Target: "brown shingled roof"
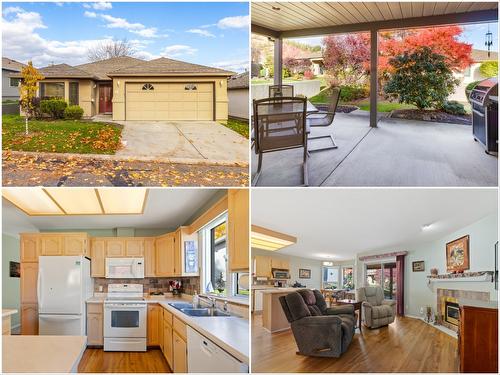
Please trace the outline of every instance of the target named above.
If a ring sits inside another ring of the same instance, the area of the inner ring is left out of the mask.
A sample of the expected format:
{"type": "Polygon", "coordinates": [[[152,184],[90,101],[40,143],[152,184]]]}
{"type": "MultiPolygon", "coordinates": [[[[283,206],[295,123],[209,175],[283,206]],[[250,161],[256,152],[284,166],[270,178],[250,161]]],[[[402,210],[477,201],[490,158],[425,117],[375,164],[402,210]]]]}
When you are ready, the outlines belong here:
{"type": "Polygon", "coordinates": [[[233,72],[211,67],[170,59],[162,57],[161,58],[149,61],[145,61],[133,66],[128,67],[108,73],[109,76],[125,76],[130,75],[135,76],[154,75],[158,76],[169,75],[213,75],[230,76],[234,74],[233,72]]]}
{"type": "Polygon", "coordinates": [[[472,58],[474,62],[480,62],[492,60],[498,60],[498,53],[494,51],[490,51],[490,57],[488,57],[488,51],[483,50],[473,49],[471,55],[472,58]]]}
{"type": "Polygon", "coordinates": [[[111,80],[107,74],[107,73],[141,63],[143,60],[131,57],[125,56],[120,57],[116,57],[100,61],[78,65],[75,67],[90,73],[94,75],[101,80],[111,80]]]}
{"type": "Polygon", "coordinates": [[[19,62],[6,57],[2,57],[2,69],[5,69],[10,71],[19,72],[23,69],[22,68],[26,66],[25,64],[19,62]]]}
{"type": "Polygon", "coordinates": [[[228,80],[228,90],[235,89],[249,88],[249,87],[249,71],[231,76],[228,80]]]}
{"type": "MultiPolygon", "coordinates": [[[[55,65],[52,65],[38,69],[39,73],[43,75],[46,78],[76,78],[97,79],[94,75],[85,71],[71,66],[67,64],[59,64],[55,65]]],[[[22,77],[20,73],[10,74],[11,77],[22,77]]]]}

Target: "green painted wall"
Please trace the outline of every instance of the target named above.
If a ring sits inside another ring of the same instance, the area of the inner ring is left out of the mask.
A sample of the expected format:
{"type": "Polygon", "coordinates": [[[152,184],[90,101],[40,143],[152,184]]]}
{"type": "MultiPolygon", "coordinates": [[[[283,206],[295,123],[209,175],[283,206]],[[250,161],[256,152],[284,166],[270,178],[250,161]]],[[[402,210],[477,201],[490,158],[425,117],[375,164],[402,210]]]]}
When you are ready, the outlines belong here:
{"type": "MultiPolygon", "coordinates": [[[[9,267],[10,261],[20,262],[20,242],[17,238],[4,234],[2,236],[2,308],[12,308],[20,311],[20,278],[16,278],[10,277],[9,267]]],[[[20,312],[12,316],[12,327],[20,324],[20,312]]]]}

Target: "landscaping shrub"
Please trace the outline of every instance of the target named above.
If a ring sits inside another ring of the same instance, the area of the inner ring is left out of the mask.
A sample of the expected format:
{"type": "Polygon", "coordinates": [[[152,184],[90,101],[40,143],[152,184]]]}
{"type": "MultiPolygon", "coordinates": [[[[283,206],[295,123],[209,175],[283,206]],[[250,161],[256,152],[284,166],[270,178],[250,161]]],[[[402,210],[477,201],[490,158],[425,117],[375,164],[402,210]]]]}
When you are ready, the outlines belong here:
{"type": "Polygon", "coordinates": [[[445,101],[441,109],[445,112],[450,114],[457,115],[466,115],[467,113],[464,107],[464,105],[456,101],[452,100],[452,101],[445,101]]]}
{"type": "Polygon", "coordinates": [[[406,52],[391,59],[388,63],[393,67],[394,72],[384,88],[385,93],[391,97],[396,98],[402,103],[415,105],[420,110],[428,108],[442,108],[448,96],[453,93],[455,87],[459,82],[454,78],[453,73],[445,56],[434,52],[428,47],[422,47],[411,52],[406,52]]]}
{"type": "Polygon", "coordinates": [[[366,86],[350,85],[344,85],[340,86],[341,91],[340,96],[340,100],[343,102],[349,102],[354,100],[361,99],[365,98],[369,96],[369,90],[366,86]]]}
{"type": "Polygon", "coordinates": [[[309,80],[314,79],[314,77],[315,77],[313,72],[309,70],[306,70],[303,75],[304,79],[309,80]]]}
{"type": "Polygon", "coordinates": [[[49,115],[50,116],[54,119],[60,119],[64,117],[64,112],[67,106],[67,103],[62,99],[49,99],[45,100],[42,100],[41,103],[40,107],[42,112],[49,115]]]}
{"type": "Polygon", "coordinates": [[[76,105],[71,105],[67,107],[66,107],[64,111],[64,118],[69,119],[78,120],[82,118],[84,110],[80,106],[76,105]]]}
{"type": "Polygon", "coordinates": [[[480,81],[475,81],[468,84],[465,89],[465,92],[467,100],[469,100],[469,97],[471,92],[474,88],[480,81]]]}
{"type": "Polygon", "coordinates": [[[486,77],[494,77],[498,75],[498,61],[492,61],[486,61],[481,64],[479,68],[481,74],[486,77]]]}

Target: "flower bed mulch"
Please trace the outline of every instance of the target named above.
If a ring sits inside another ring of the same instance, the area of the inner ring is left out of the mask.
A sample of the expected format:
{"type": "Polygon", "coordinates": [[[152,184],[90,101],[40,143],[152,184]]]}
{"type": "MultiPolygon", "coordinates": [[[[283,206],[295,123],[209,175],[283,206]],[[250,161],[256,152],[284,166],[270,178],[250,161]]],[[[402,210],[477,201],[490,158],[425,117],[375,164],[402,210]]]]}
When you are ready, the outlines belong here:
{"type": "Polygon", "coordinates": [[[402,110],[393,110],[389,117],[394,118],[414,120],[434,122],[450,123],[457,124],[468,125],[472,125],[472,115],[455,115],[447,113],[442,111],[436,110],[427,110],[407,109],[402,110]]]}
{"type": "MultiPolygon", "coordinates": [[[[349,113],[359,109],[359,107],[350,105],[338,105],[336,109],[336,113],[349,113]]],[[[320,105],[314,105],[321,111],[328,111],[328,105],[324,105],[318,104],[320,105]]]]}

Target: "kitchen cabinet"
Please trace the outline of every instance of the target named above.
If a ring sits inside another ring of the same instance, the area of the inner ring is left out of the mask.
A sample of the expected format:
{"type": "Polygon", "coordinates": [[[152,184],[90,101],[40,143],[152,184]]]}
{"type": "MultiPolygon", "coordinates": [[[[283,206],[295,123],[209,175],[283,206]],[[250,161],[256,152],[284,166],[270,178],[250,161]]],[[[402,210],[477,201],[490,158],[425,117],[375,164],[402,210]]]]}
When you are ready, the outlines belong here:
{"type": "Polygon", "coordinates": [[[157,304],[148,304],[147,319],[147,346],[160,346],[159,335],[159,331],[160,321],[163,320],[162,311],[162,307],[157,304]]]}
{"type": "Polygon", "coordinates": [[[167,362],[172,370],[173,368],[173,333],[171,315],[168,311],[164,309],[163,320],[163,353],[167,362]]]}
{"type": "Polygon", "coordinates": [[[156,262],[155,255],[155,238],[146,238],[144,241],[144,249],[145,277],[156,277],[156,270],[155,266],[156,262]]]}
{"type": "Polygon", "coordinates": [[[254,269],[253,271],[256,277],[264,277],[271,278],[272,276],[272,258],[268,256],[263,256],[257,255],[254,259],[254,269]]]}
{"type": "Polygon", "coordinates": [[[39,250],[39,239],[38,235],[28,234],[22,234],[20,239],[21,243],[21,254],[20,258],[21,262],[38,262],[39,250]]]}
{"type": "Polygon", "coordinates": [[[105,277],[105,265],[106,251],[105,244],[106,246],[105,240],[101,239],[91,239],[91,277],[105,277]]]}
{"type": "Polygon", "coordinates": [[[104,342],[103,337],[103,304],[99,303],[98,304],[90,303],[87,306],[87,344],[93,346],[102,346],[104,342]]]}
{"type": "Polygon", "coordinates": [[[38,335],[38,304],[21,304],[21,335],[38,335]]]}
{"type": "Polygon", "coordinates": [[[162,308],[161,307],[159,318],[158,335],[159,344],[162,354],[164,351],[164,324],[163,313],[164,309],[162,308]]]}
{"type": "Polygon", "coordinates": [[[20,278],[21,304],[38,304],[37,295],[37,290],[38,268],[38,263],[21,263],[20,270],[20,278]]]}
{"type": "Polygon", "coordinates": [[[128,257],[144,257],[144,239],[140,238],[136,238],[132,239],[126,239],[125,246],[125,256],[128,257]]]}
{"type": "Polygon", "coordinates": [[[40,239],[40,246],[41,248],[40,255],[45,256],[59,256],[63,255],[63,237],[59,235],[42,235],[40,239]]]}
{"type": "Polygon", "coordinates": [[[280,258],[275,257],[271,257],[271,268],[275,269],[288,270],[289,270],[289,264],[288,260],[280,258]]]}
{"type": "Polygon", "coordinates": [[[178,228],[174,234],[174,262],[173,275],[176,276],[181,276],[182,274],[182,258],[181,254],[182,250],[182,232],[181,228],[178,228]]]}
{"type": "Polygon", "coordinates": [[[125,241],[126,240],[117,238],[115,239],[106,239],[106,257],[125,257],[126,253],[125,246],[125,241]]]}
{"type": "Polygon", "coordinates": [[[67,256],[76,256],[80,255],[87,256],[88,254],[88,236],[85,234],[79,234],[77,235],[67,235],[63,236],[64,245],[63,246],[63,254],[67,256]]]}
{"type": "Polygon", "coordinates": [[[228,267],[230,271],[244,271],[249,269],[249,189],[230,189],[228,192],[228,267]]]}
{"type": "Polygon", "coordinates": [[[187,344],[186,340],[181,337],[175,330],[173,333],[173,373],[188,373],[187,366],[187,344]]]}
{"type": "Polygon", "coordinates": [[[175,254],[176,250],[175,245],[175,235],[172,233],[168,233],[170,234],[163,235],[157,238],[156,243],[156,276],[175,276],[175,254]]]}

